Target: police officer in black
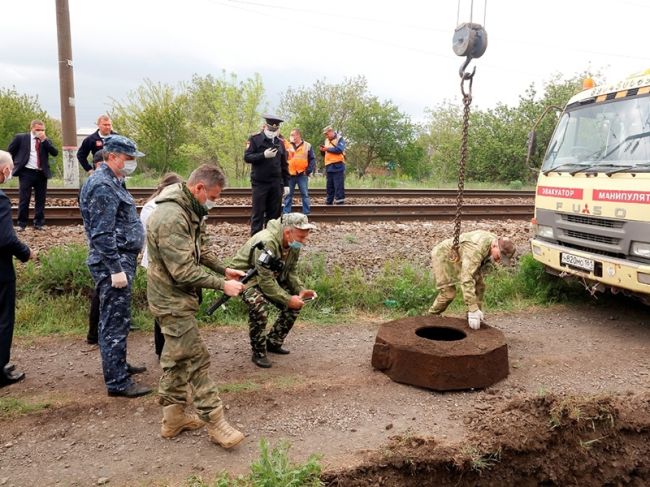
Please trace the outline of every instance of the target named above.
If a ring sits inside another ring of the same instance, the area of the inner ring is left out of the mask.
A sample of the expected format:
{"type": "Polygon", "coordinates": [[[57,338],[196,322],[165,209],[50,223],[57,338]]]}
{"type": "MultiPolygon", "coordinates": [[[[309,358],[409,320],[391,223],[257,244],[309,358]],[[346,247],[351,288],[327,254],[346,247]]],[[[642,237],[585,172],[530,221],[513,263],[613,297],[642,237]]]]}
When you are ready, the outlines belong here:
{"type": "Polygon", "coordinates": [[[280,218],[283,193],[288,193],[289,176],[286,150],[282,140],[278,137],[279,125],[284,121],[276,116],[268,115],[262,115],[266,122],[261,132],[253,135],[248,140],[244,158],[245,162],[251,164],[252,204],[251,227],[251,235],[255,234],[264,228],[269,220],[280,218]]]}

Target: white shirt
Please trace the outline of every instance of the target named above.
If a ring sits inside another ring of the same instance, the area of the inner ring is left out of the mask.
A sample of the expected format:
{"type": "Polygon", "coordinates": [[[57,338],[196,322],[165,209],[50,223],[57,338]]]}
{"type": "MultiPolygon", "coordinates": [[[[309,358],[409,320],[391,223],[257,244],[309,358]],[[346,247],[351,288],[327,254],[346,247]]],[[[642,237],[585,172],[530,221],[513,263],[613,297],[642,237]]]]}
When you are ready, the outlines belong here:
{"type": "Polygon", "coordinates": [[[25,167],[36,170],[40,170],[40,169],[37,163],[37,155],[35,145],[36,138],[33,133],[30,133],[31,137],[30,157],[25,167]]]}
{"type": "MultiPolygon", "coordinates": [[[[147,221],[157,206],[154,200],[151,200],[144,205],[141,211],[140,215],[140,219],[145,231],[146,236],[147,221]]],[[[145,244],[140,265],[146,269],[148,266],[148,251],[145,238],[145,244]]]]}

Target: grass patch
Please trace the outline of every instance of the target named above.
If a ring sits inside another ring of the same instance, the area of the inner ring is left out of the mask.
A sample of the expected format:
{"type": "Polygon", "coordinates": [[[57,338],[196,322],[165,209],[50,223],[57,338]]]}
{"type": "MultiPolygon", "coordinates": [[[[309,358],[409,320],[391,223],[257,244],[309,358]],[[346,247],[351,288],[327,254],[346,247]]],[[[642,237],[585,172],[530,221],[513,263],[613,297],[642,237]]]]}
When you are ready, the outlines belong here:
{"type": "MultiPolygon", "coordinates": [[[[324,254],[312,254],[299,263],[299,272],[306,287],[317,290],[319,298],[305,306],[300,316],[300,321],[321,324],[351,322],[360,315],[382,316],[391,319],[425,313],[437,294],[433,277],[428,267],[417,266],[407,261],[390,261],[374,276],[368,277],[361,268],[327,267],[324,254]]],[[[82,334],[86,332],[89,297],[92,292],[93,283],[85,263],[87,250],[78,244],[53,248],[41,255],[38,264],[30,263],[18,273],[16,334],[20,336],[34,336],[56,334],[82,334]]],[[[527,254],[520,259],[517,268],[496,268],[487,275],[484,311],[508,311],[556,303],[589,299],[578,284],[571,285],[545,273],[542,265],[527,254]]],[[[233,298],[211,316],[206,315],[207,308],[221,296],[221,292],[205,289],[203,293],[203,301],[197,314],[201,326],[237,325],[245,326],[248,320],[248,311],[241,299],[233,298]]],[[[146,298],[146,271],[138,266],[132,289],[132,321],[144,331],[152,331],[154,319],[148,309],[146,298]]],[[[449,313],[462,313],[465,308],[459,291],[456,299],[449,308],[449,313]]],[[[278,316],[275,308],[271,306],[270,323],[278,316]]]]}
{"type": "Polygon", "coordinates": [[[319,455],[312,454],[305,463],[291,463],[288,453],[290,448],[289,442],[279,442],[273,449],[265,439],[261,439],[259,444],[260,454],[259,458],[251,464],[249,475],[233,477],[226,471],[212,481],[205,481],[199,476],[192,476],[187,481],[187,487],[315,487],[324,485],[320,480],[321,468],[319,455]]]}
{"type": "Polygon", "coordinates": [[[224,384],[219,386],[219,391],[225,393],[230,392],[234,393],[249,392],[258,390],[262,387],[257,383],[251,380],[247,380],[247,381],[235,383],[224,384]]]}
{"type": "Polygon", "coordinates": [[[52,403],[44,402],[29,402],[19,399],[8,397],[0,398],[0,420],[12,419],[24,415],[40,411],[50,407],[52,403]]]}

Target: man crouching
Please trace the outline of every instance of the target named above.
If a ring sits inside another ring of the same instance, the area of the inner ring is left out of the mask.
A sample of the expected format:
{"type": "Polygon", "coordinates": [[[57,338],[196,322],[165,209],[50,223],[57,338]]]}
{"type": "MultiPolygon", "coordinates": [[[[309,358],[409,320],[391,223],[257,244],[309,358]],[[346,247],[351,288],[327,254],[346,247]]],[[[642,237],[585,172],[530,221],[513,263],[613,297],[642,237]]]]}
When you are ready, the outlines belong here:
{"type": "Polygon", "coordinates": [[[297,274],[297,265],[301,249],[308,238],[310,230],[315,229],[315,225],[309,223],[306,215],[299,213],[287,213],[280,218],[269,221],[266,229],[258,232],[250,238],[238,252],[234,258],[232,265],[234,269],[245,270],[255,267],[258,271],[257,276],[252,279],[242,297],[248,308],[249,314],[249,330],[252,349],[252,361],[261,368],[268,368],[272,366],[267,356],[267,351],[278,354],[289,354],[288,350],[282,347],[283,343],[299,314],[305,300],[316,298],[315,290],[305,289],[297,274]],[[266,334],[269,303],[280,309],[279,315],[270,332],[266,334]],[[261,252],[268,252],[280,265],[274,266],[264,265],[260,260],[261,252]],[[263,249],[258,248],[257,243],[263,243],[263,249]]]}
{"type": "Polygon", "coordinates": [[[244,439],[244,435],[226,422],[217,387],[208,374],[210,358],[207,348],[199,333],[195,316],[199,306],[199,288],[219,289],[229,296],[237,296],[244,288],[237,280],[244,273],[223,267],[209,247],[205,232],[205,218],[225,186],[225,175],[217,166],[204,164],[192,172],[186,184],[174,184],[164,189],[156,200],[157,206],[149,219],[147,227],[148,268],[147,273],[147,296],[150,309],[159,322],[165,341],[160,360],[163,371],[159,386],[159,401],[163,408],[162,437],[171,438],[186,430],[194,430],[206,425],[211,440],[225,448],[232,448],[244,439]],[[188,385],[192,385],[193,403],[200,415],[185,413],[188,392],[188,385]],[[208,272],[202,265],[224,276],[227,280],[208,272]]]}

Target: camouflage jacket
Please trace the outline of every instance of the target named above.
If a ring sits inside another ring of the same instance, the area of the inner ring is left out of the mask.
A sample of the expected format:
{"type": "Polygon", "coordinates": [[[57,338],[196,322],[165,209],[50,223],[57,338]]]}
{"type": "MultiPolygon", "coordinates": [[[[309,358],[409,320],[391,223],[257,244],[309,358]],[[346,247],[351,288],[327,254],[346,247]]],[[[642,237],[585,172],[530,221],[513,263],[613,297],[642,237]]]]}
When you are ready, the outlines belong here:
{"type": "Polygon", "coordinates": [[[286,307],[292,294],[298,294],[304,287],[297,274],[297,263],[299,259],[300,250],[290,248],[282,249],[283,232],[280,218],[268,221],[267,228],[252,236],[236,254],[231,267],[245,272],[254,266],[258,269],[258,274],[248,283],[247,287],[258,286],[266,298],[279,305],[286,307]],[[279,257],[284,263],[284,268],[279,274],[261,266],[257,261],[262,250],[256,248],[251,255],[251,249],[259,242],[264,242],[264,248],[270,250],[275,258],[279,257]]]}
{"type": "Polygon", "coordinates": [[[218,260],[214,252],[210,249],[205,230],[205,221],[201,219],[192,208],[192,202],[189,195],[183,191],[183,184],[172,184],[164,189],[156,200],[156,208],[149,218],[147,226],[147,245],[148,257],[147,280],[147,298],[150,309],[155,316],[187,316],[195,313],[199,308],[198,288],[223,289],[224,279],[207,271],[202,265],[222,275],[226,269],[218,260]]]}
{"type": "Polygon", "coordinates": [[[485,260],[489,255],[492,242],[497,236],[489,232],[480,230],[460,234],[459,242],[460,262],[453,262],[449,261],[449,253],[453,244],[453,239],[446,239],[434,247],[431,253],[433,270],[436,277],[436,285],[438,289],[453,285],[460,284],[466,306],[471,311],[478,310],[476,292],[476,279],[480,277],[481,269],[485,260]]]}
{"type": "Polygon", "coordinates": [[[104,164],[95,171],[82,187],[79,198],[80,208],[89,245],[89,254],[87,262],[91,265],[102,263],[108,268],[112,275],[123,271],[120,261],[120,254],[138,254],[144,245],[144,230],[137,213],[135,201],[123,184],[122,180],[115,175],[108,165],[104,164]]]}

